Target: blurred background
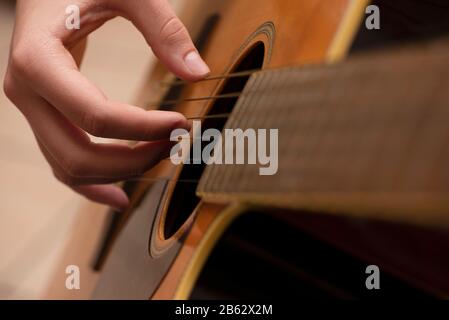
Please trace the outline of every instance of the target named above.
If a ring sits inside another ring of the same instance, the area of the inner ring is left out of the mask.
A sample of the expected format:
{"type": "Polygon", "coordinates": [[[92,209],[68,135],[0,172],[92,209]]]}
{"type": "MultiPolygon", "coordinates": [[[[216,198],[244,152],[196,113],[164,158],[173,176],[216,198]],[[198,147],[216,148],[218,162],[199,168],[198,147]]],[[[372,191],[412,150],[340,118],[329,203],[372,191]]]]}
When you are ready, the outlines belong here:
{"type": "MultiPolygon", "coordinates": [[[[39,150],[32,133],[26,121],[19,111],[12,105],[1,90],[0,95],[0,217],[0,299],[38,299],[44,297],[55,268],[62,255],[76,216],[86,201],[55,180],[48,165],[39,150]]],[[[103,90],[108,97],[116,101],[133,102],[138,90],[141,86],[144,76],[154,61],[154,57],[142,37],[128,21],[117,17],[91,35],[82,69],[83,73],[103,90]]],[[[9,45],[14,23],[14,0],[1,0],[0,5],[0,75],[2,84],[6,69],[9,50],[9,45]]],[[[182,10],[183,0],[171,0],[176,10],[182,10]]]]}

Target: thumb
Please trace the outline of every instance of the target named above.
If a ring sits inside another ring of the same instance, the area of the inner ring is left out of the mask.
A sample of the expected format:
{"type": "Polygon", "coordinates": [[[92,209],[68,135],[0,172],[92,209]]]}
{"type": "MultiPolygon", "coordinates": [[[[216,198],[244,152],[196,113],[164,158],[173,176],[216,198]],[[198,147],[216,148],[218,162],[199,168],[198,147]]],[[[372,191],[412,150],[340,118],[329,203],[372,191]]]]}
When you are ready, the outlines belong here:
{"type": "Polygon", "coordinates": [[[181,78],[191,81],[195,81],[204,78],[210,73],[210,69],[200,56],[192,41],[186,28],[176,15],[167,0],[116,1],[119,11],[123,12],[128,19],[134,24],[143,35],[157,57],[175,74],[181,78]]]}

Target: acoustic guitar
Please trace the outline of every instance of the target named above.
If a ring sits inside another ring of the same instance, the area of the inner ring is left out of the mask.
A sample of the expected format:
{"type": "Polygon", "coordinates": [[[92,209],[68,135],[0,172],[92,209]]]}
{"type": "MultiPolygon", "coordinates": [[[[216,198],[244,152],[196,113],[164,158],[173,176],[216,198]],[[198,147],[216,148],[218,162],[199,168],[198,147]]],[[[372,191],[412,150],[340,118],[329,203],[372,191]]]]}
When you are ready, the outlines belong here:
{"type": "Polygon", "coordinates": [[[278,130],[278,165],[275,175],[260,175],[261,164],[195,164],[175,165],[168,158],[141,177],[123,184],[132,200],[127,212],[111,214],[98,251],[95,243],[76,250],[86,259],[95,253],[95,265],[83,275],[91,283],[79,298],[110,299],[171,299],[333,297],[347,298],[389,296],[445,297],[449,291],[449,260],[446,255],[449,244],[449,147],[449,87],[449,42],[447,38],[449,5],[443,1],[287,0],[198,0],[189,2],[189,7],[182,17],[212,71],[211,77],[197,83],[187,83],[175,78],[159,63],[150,73],[137,103],[148,107],[180,112],[190,119],[200,121],[202,129],[278,130]],[[381,271],[382,290],[367,290],[367,267],[373,264],[381,271]],[[379,8],[381,29],[369,29],[366,24],[371,9],[379,8]]]}

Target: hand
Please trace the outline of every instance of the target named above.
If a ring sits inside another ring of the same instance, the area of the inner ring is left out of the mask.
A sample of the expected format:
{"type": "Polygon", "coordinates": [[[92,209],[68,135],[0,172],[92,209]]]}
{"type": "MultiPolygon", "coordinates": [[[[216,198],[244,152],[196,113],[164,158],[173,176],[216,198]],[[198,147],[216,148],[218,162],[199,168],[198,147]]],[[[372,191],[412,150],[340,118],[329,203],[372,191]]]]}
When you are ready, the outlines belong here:
{"type": "Polygon", "coordinates": [[[137,176],[143,173],[167,155],[171,146],[168,140],[171,131],[176,128],[190,128],[187,120],[180,114],[171,112],[147,111],[134,106],[111,101],[78,71],[84,50],[86,37],[108,20],[120,15],[130,20],[142,34],[156,55],[176,75],[186,80],[195,81],[206,76],[210,71],[197,52],[185,28],[165,0],[17,0],[16,23],[11,46],[10,60],[4,83],[5,93],[24,115],[31,126],[41,150],[52,168],[56,178],[87,198],[119,208],[125,208],[128,204],[127,195],[119,188],[111,183],[137,176]],[[80,8],[81,28],[72,30],[66,28],[66,7],[74,4],[80,8]],[[101,137],[141,141],[133,147],[116,144],[96,144],[91,141],[86,133],[101,137]]]}

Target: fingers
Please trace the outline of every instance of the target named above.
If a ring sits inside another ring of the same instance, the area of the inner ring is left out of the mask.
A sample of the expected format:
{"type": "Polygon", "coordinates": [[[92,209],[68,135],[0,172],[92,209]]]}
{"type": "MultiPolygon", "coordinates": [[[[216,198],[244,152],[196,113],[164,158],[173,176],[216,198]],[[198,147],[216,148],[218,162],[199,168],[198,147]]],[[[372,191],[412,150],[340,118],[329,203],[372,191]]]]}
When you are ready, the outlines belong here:
{"type": "MultiPolygon", "coordinates": [[[[115,185],[82,185],[80,186],[75,186],[71,187],[71,189],[92,201],[111,206],[112,207],[118,210],[124,210],[128,207],[129,203],[129,199],[125,192],[119,187],[115,185]]],[[[63,180],[63,174],[61,173],[63,170],[59,165],[57,161],[52,157],[41,142],[37,139],[40,148],[47,161],[51,166],[55,176],[59,181],[63,180]]]]}
{"type": "Polygon", "coordinates": [[[81,40],[105,21],[120,13],[130,19],[139,29],[158,57],[177,75],[187,80],[197,80],[209,74],[209,69],[197,52],[185,28],[165,0],[146,0],[136,1],[108,0],[95,7],[94,11],[83,10],[92,16],[85,20],[83,32],[51,32],[43,28],[37,33],[29,32],[26,27],[38,25],[54,13],[37,12],[33,6],[25,8],[28,18],[17,22],[8,71],[4,86],[8,96],[19,108],[27,118],[38,140],[43,153],[52,167],[56,177],[79,193],[93,200],[121,208],[127,205],[128,198],[120,189],[112,185],[101,185],[131,178],[143,173],[169,154],[172,143],[165,140],[175,128],[191,129],[188,121],[179,113],[154,111],[148,112],[131,105],[109,101],[104,94],[78,71],[86,45],[81,40]],[[133,147],[116,144],[96,144],[91,142],[85,131],[93,135],[109,138],[144,141],[158,141],[140,143],[133,147]],[[33,17],[36,21],[28,23],[33,17]]]}
{"type": "Polygon", "coordinates": [[[88,185],[84,186],[79,186],[71,188],[76,192],[84,196],[90,200],[96,202],[108,205],[116,209],[120,210],[124,210],[128,207],[129,203],[128,197],[122,189],[114,185],[88,185]]]}
{"type": "Polygon", "coordinates": [[[142,141],[163,139],[169,137],[171,131],[176,128],[184,128],[189,129],[189,123],[182,115],[172,112],[146,111],[137,107],[125,104],[108,101],[102,92],[80,73],[72,56],[59,41],[49,40],[45,46],[39,45],[33,45],[33,53],[20,51],[13,56],[13,68],[20,70],[14,73],[25,80],[35,91],[49,102],[74,123],[92,135],[110,138],[142,141]]]}
{"type": "Polygon", "coordinates": [[[167,0],[159,0],[127,1],[115,0],[113,2],[134,24],[141,32],[156,55],[173,73],[186,80],[195,81],[205,77],[210,73],[210,69],[202,59],[198,53],[185,27],[176,15],[167,0]]]}
{"type": "Polygon", "coordinates": [[[128,179],[142,174],[168,155],[173,142],[163,141],[141,143],[133,147],[117,144],[93,144],[84,132],[69,122],[66,118],[39,96],[32,94],[27,95],[23,95],[17,104],[25,115],[40,143],[48,153],[47,159],[51,164],[57,178],[71,187],[88,184],[104,184],[128,179]]]}

